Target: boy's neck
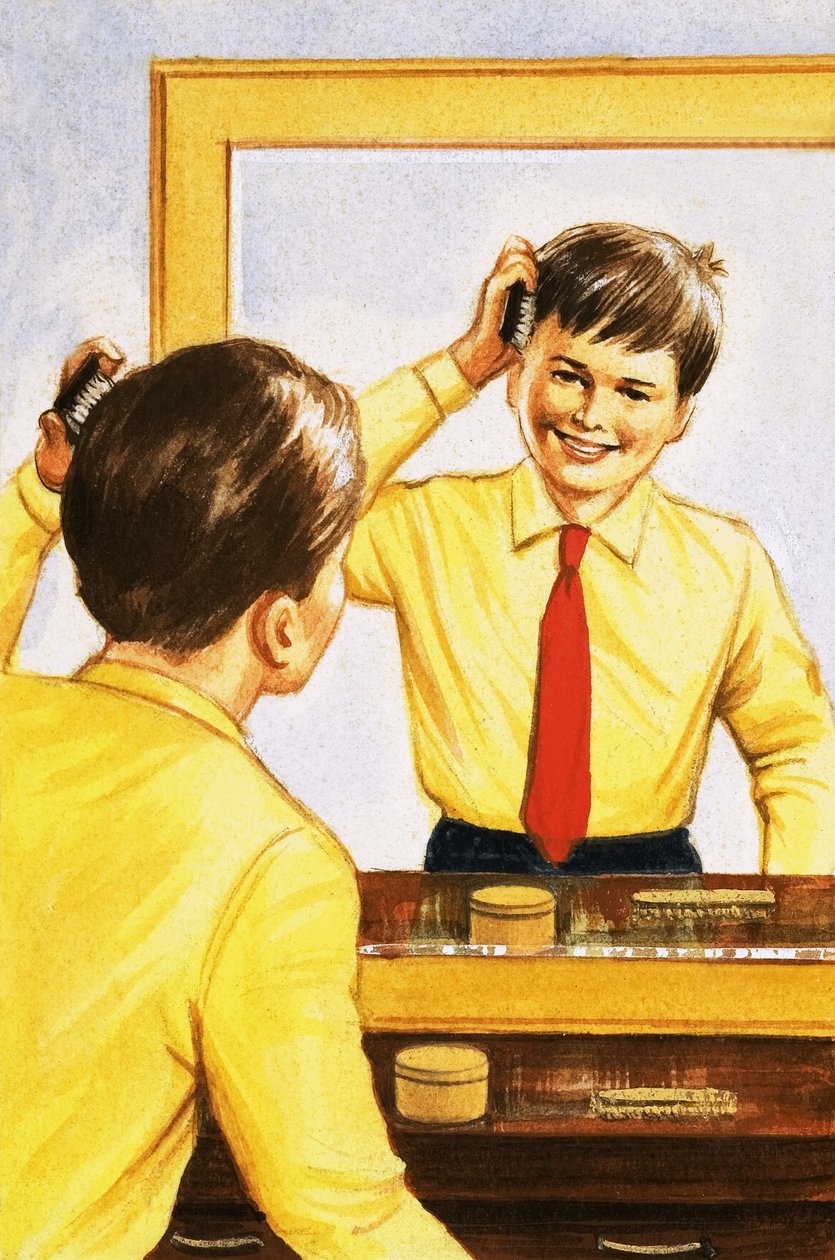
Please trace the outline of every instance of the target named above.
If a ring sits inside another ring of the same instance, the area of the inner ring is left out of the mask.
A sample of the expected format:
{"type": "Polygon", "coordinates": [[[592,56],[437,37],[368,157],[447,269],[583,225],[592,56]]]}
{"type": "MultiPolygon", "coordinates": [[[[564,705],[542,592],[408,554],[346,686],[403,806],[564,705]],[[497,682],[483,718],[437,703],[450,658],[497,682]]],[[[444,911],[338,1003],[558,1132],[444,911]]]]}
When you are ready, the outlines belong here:
{"type": "Polygon", "coordinates": [[[234,630],[218,643],[193,653],[175,654],[147,644],[109,641],[98,659],[126,664],[165,676],[199,691],[214,701],[238,722],[243,721],[250,713],[261,692],[261,671],[245,640],[234,630]]]}
{"type": "Polygon", "coordinates": [[[640,477],[630,483],[587,494],[555,484],[551,481],[542,467],[538,466],[547,494],[566,522],[589,526],[606,517],[626,499],[633,489],[640,477]]]}

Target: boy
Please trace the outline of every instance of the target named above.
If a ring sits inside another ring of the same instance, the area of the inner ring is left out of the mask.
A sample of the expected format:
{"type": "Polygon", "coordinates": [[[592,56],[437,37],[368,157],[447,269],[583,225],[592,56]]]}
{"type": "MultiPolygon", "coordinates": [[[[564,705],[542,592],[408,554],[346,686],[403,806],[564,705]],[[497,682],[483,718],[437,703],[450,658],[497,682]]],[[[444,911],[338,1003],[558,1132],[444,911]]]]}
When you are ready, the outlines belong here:
{"type": "MultiPolygon", "coordinates": [[[[246,1185],[274,1228],[304,1257],[462,1259],[466,1254],[407,1192],[375,1101],[352,992],[358,911],[353,867],[337,841],[272,779],[246,746],[242,724],[259,695],[303,687],[332,634],[343,604],[342,558],[361,495],[362,465],[355,433],[355,406],[345,391],[272,344],[241,341],[186,349],[117,383],[90,414],[72,459],[58,415],[45,414],[35,462],[23,466],[0,496],[0,588],[4,937],[2,1254],[10,1260],[140,1260],[163,1235],[194,1139],[195,1080],[202,1075],[246,1185]],[[59,535],[59,501],[67,548],[76,565],[80,595],[108,634],[105,649],[71,680],[17,675],[7,669],[43,557],[59,535]]],[[[89,343],[67,364],[65,379],[93,348],[110,375],[120,359],[109,343],[89,343]]]]}
{"type": "Polygon", "coordinates": [[[770,873],[829,872],[835,868],[835,739],[832,716],[811,652],[800,637],[769,559],[746,526],[668,495],[647,476],[664,446],[681,438],[719,348],[722,309],[709,246],[695,251],[663,233],[605,222],[569,229],[534,254],[527,242],[511,237],[483,289],[473,326],[447,351],[396,374],[361,397],[362,446],[368,463],[367,510],[354,536],[347,567],[349,596],[396,609],[417,773],[443,815],[427,847],[426,869],[550,873],[690,873],[702,869],[687,832],[713,720],[725,722],[747,763],[762,824],[761,866],[770,873]],[[513,470],[485,475],[433,477],[420,485],[382,484],[447,414],[468,402],[485,382],[503,372],[530,457],[513,470]],[[536,297],[534,331],[520,356],[499,336],[508,288],[519,281],[536,297]]]}

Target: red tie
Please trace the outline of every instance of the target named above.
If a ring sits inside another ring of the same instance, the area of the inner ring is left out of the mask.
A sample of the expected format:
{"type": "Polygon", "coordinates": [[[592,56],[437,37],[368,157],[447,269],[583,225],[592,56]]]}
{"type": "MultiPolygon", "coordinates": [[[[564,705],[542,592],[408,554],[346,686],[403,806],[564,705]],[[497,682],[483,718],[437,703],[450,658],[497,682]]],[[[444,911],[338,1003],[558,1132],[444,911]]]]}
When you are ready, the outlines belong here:
{"type": "Polygon", "coordinates": [[[560,568],[547,604],[541,626],[538,684],[528,788],[524,811],[525,828],[551,862],[564,861],[576,841],[585,836],[589,817],[591,788],[590,761],[591,677],[588,628],[579,569],[590,531],[581,525],[569,524],[562,527],[559,543],[560,568]]]}

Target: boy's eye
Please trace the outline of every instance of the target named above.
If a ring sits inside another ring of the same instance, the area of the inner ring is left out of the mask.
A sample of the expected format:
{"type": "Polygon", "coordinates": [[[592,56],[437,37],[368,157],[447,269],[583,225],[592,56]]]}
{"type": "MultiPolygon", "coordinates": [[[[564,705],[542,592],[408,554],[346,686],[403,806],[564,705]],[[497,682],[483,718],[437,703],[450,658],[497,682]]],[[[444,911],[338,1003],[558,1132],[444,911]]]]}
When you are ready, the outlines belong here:
{"type": "Polygon", "coordinates": [[[553,378],[569,384],[576,384],[585,385],[585,381],[576,373],[566,369],[554,369],[551,374],[553,378]]]}
{"type": "Polygon", "coordinates": [[[625,386],[620,392],[632,401],[638,401],[649,402],[650,400],[649,395],[642,391],[633,387],[625,386]]]}

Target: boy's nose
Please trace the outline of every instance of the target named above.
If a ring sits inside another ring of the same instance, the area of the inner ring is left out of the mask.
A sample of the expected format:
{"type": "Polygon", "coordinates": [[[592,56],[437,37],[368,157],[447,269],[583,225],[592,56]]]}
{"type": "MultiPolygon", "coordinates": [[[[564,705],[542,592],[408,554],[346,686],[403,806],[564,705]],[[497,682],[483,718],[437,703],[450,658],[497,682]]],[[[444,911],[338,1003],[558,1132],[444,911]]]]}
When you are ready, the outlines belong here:
{"type": "Polygon", "coordinates": [[[572,418],[579,428],[589,432],[597,430],[604,430],[606,426],[608,409],[605,400],[600,392],[594,389],[589,389],[585,394],[581,405],[574,413],[572,418]]]}

